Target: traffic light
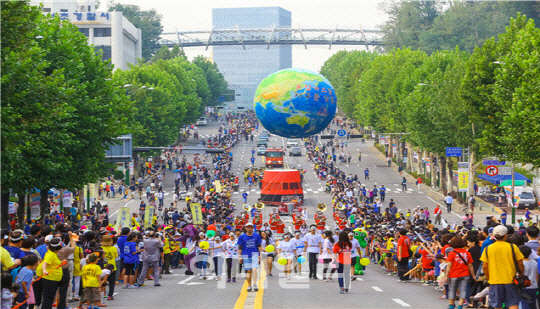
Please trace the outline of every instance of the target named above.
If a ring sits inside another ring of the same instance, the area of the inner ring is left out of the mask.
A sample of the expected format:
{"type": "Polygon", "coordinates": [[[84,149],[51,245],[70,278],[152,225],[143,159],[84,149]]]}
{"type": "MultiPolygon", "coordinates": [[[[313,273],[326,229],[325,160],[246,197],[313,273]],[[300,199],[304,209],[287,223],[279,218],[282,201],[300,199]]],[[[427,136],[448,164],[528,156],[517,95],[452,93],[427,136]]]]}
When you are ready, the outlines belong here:
{"type": "Polygon", "coordinates": [[[224,150],[222,149],[206,149],[205,152],[208,153],[224,153],[224,150]]]}
{"type": "Polygon", "coordinates": [[[350,134],[350,138],[363,138],[364,136],[365,135],[359,134],[350,134]]]}
{"type": "Polygon", "coordinates": [[[334,135],[321,135],[321,137],[319,138],[324,139],[334,139],[334,135]]]}

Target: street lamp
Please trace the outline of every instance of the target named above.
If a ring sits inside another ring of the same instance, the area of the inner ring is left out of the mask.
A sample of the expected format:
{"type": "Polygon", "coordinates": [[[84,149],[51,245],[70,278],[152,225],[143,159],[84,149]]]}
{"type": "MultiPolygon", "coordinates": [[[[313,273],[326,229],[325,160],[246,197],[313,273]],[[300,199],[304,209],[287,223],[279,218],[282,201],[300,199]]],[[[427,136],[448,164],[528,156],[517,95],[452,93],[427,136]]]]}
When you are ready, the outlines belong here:
{"type": "Polygon", "coordinates": [[[435,85],[426,84],[422,83],[416,84],[419,86],[430,86],[435,87],[435,85]]]}
{"type": "Polygon", "coordinates": [[[497,64],[505,64],[505,62],[501,61],[495,61],[492,63],[497,64]]]}
{"type": "Polygon", "coordinates": [[[112,79],[111,78],[107,78],[107,79],[104,80],[106,81],[111,81],[112,79]]]}
{"type": "Polygon", "coordinates": [[[42,39],[45,37],[40,35],[35,37],[37,39],[42,39]]]}
{"type": "Polygon", "coordinates": [[[122,87],[125,88],[131,87],[134,85],[130,84],[127,84],[122,87]]]}

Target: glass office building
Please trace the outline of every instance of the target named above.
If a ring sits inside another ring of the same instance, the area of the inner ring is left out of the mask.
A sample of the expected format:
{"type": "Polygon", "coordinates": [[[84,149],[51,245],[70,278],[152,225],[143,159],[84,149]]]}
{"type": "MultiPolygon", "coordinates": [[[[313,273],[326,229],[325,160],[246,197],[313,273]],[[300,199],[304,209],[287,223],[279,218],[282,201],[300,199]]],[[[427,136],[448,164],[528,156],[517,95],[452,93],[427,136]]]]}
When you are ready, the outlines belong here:
{"type": "MultiPolygon", "coordinates": [[[[244,46],[237,46],[213,46],[213,59],[229,84],[229,88],[235,91],[235,101],[231,102],[235,109],[253,109],[253,99],[258,84],[267,76],[272,73],[292,66],[292,50],[291,45],[271,45],[268,50],[266,45],[244,46]]],[[[291,27],[291,12],[279,7],[258,7],[256,8],[220,8],[212,10],[214,29],[237,29],[250,29],[291,27]]],[[[256,37],[262,40],[268,39],[269,33],[262,33],[250,32],[248,37],[243,39],[252,39],[256,37]]]]}

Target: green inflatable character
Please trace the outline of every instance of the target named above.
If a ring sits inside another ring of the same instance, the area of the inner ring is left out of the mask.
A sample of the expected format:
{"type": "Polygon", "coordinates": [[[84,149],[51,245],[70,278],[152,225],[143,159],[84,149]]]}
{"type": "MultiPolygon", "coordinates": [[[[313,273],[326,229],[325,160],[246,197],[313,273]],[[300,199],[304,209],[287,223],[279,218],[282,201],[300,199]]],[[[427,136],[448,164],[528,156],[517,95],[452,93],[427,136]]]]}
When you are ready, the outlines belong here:
{"type": "MultiPolygon", "coordinates": [[[[359,242],[360,246],[363,250],[361,251],[364,251],[367,246],[367,242],[366,238],[368,237],[368,233],[362,228],[358,228],[354,229],[354,238],[359,242]]],[[[363,275],[365,270],[365,266],[360,265],[360,260],[362,257],[360,256],[357,260],[357,261],[354,267],[355,267],[355,275],[363,275]]]]}

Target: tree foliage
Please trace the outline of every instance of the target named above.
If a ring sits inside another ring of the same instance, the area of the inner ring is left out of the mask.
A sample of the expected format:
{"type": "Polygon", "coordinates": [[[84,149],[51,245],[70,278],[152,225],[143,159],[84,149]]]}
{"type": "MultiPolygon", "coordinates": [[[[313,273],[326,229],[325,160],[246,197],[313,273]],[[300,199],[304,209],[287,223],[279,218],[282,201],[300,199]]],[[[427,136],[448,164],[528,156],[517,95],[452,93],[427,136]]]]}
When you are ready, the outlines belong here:
{"type": "Polygon", "coordinates": [[[142,41],[142,57],[146,60],[150,60],[154,54],[159,48],[158,42],[164,26],[161,23],[162,17],[155,9],[147,10],[141,10],[139,6],[128,4],[122,4],[113,2],[109,4],[108,11],[119,11],[123,12],[123,16],[131,22],[137,28],[141,29],[142,41]]]}
{"type": "Polygon", "coordinates": [[[206,58],[202,56],[198,56],[193,59],[192,63],[203,71],[208,87],[210,91],[210,95],[206,101],[202,100],[206,106],[214,106],[219,105],[218,98],[225,93],[228,87],[228,84],[223,75],[219,70],[216,63],[212,63],[211,61],[206,58]]]}
{"type": "Polygon", "coordinates": [[[402,1],[385,3],[382,5],[384,12],[389,16],[388,21],[380,26],[385,44],[385,50],[390,51],[395,48],[409,47],[414,50],[419,49],[429,54],[439,50],[453,50],[457,45],[460,50],[472,52],[476,46],[480,46],[490,38],[504,32],[509,20],[519,12],[538,21],[540,17],[540,6],[537,1],[452,1],[445,3],[438,1],[402,1]]]}
{"type": "Polygon", "coordinates": [[[77,27],[41,13],[40,8],[17,1],[5,1],[1,3],[2,15],[2,67],[1,84],[3,97],[2,104],[2,193],[13,191],[20,194],[37,188],[46,193],[52,187],[74,190],[105,176],[110,165],[105,162],[105,151],[114,138],[129,131],[128,120],[132,111],[131,104],[122,91],[106,81],[112,75],[110,62],[102,62],[100,55],[96,55],[94,48],[88,45],[86,37],[78,31],[77,27]]]}

